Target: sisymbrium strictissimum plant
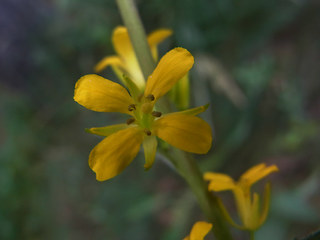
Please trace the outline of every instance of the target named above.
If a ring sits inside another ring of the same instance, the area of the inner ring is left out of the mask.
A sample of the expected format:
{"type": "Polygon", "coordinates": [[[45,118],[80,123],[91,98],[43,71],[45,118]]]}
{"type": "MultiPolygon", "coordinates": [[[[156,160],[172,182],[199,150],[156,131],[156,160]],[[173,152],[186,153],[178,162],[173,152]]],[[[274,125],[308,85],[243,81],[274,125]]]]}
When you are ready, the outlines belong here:
{"type": "MultiPolygon", "coordinates": [[[[207,105],[173,113],[161,113],[156,102],[169,92],[171,98],[179,109],[185,109],[189,104],[189,84],[188,73],[194,63],[194,59],[190,52],[183,48],[175,48],[167,53],[158,61],[157,45],[171,35],[173,31],[166,29],[161,29],[154,32],[146,38],[142,25],[132,0],[117,0],[126,27],[119,26],[113,31],[112,40],[116,55],[104,57],[95,67],[96,74],[110,65],[124,86],[94,74],[86,75],[80,78],[75,85],[74,100],[88,109],[100,112],[119,112],[129,116],[126,122],[114,125],[87,129],[89,133],[95,134],[105,137],[102,141],[94,147],[89,156],[89,166],[96,174],[96,180],[103,181],[112,178],[120,173],[131,163],[138,153],[142,144],[145,158],[145,170],[153,166],[158,145],[158,138],[181,150],[192,153],[203,154],[207,153],[211,147],[212,141],[211,127],[207,123],[196,115],[206,110],[207,105]],[[153,60],[157,65],[154,70],[153,60]]],[[[204,213],[211,223],[205,222],[196,222],[188,235],[184,240],[203,240],[211,229],[218,240],[229,240],[233,239],[223,217],[234,226],[244,230],[250,230],[251,239],[254,239],[254,231],[260,227],[267,217],[270,195],[270,185],[266,184],[263,205],[260,209],[260,196],[256,193],[251,194],[250,188],[253,184],[269,174],[278,170],[275,164],[267,168],[263,163],[250,169],[236,182],[230,177],[224,174],[208,172],[203,176],[193,158],[186,154],[182,154],[178,151],[167,151],[168,158],[192,189],[204,213]],[[240,219],[242,224],[236,224],[231,218],[219,198],[207,191],[223,191],[231,190],[234,194],[240,219]],[[205,180],[209,181],[208,189],[205,180]]]]}

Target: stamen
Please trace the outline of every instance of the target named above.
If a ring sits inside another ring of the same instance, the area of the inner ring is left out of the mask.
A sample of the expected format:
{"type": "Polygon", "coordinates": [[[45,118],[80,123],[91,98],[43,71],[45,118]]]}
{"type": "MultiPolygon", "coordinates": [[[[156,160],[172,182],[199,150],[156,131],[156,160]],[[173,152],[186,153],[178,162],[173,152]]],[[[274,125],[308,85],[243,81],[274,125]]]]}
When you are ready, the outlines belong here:
{"type": "Polygon", "coordinates": [[[161,117],[162,113],[160,112],[154,111],[150,114],[152,114],[152,116],[157,117],[161,117]]]}
{"type": "Polygon", "coordinates": [[[146,135],[151,136],[151,134],[152,134],[150,130],[146,129],[144,131],[146,135]]]}
{"type": "Polygon", "coordinates": [[[129,125],[133,123],[134,121],[135,123],[135,118],[129,118],[129,120],[128,118],[126,122],[127,124],[128,125],[129,125]]]}
{"type": "Polygon", "coordinates": [[[155,99],[154,95],[150,94],[147,96],[146,95],[146,99],[151,100],[149,101],[154,101],[155,99]]]}
{"type": "Polygon", "coordinates": [[[136,108],[135,104],[130,104],[128,107],[128,111],[132,111],[137,109],[136,108]]]}

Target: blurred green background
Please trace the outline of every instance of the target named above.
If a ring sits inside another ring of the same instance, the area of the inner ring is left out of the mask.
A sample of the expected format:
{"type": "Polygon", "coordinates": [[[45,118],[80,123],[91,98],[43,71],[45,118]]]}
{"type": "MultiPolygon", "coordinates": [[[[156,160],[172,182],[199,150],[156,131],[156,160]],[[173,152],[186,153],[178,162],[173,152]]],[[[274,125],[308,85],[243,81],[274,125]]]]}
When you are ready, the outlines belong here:
{"type": "MultiPolygon", "coordinates": [[[[0,182],[0,239],[52,239],[175,240],[185,238],[195,220],[205,220],[193,196],[184,182],[167,164],[163,156],[159,155],[151,171],[144,172],[142,154],[120,175],[108,182],[97,182],[87,163],[89,152],[102,138],[84,133],[84,128],[102,126],[123,121],[123,115],[91,112],[73,101],[73,87],[78,78],[85,74],[92,73],[94,65],[104,56],[114,54],[111,42],[111,34],[114,27],[122,23],[116,4],[110,0],[1,0],[0,7],[0,182]]],[[[270,214],[266,223],[257,233],[257,240],[302,238],[320,227],[319,155],[320,97],[320,2],[315,0],[141,0],[136,2],[148,33],[158,28],[165,27],[173,29],[174,35],[160,45],[160,56],[177,45],[186,48],[195,56],[195,65],[191,71],[192,85],[192,106],[210,103],[210,107],[202,116],[214,128],[214,145],[207,156],[197,156],[201,169],[223,172],[237,178],[248,168],[258,163],[277,164],[281,171],[269,177],[274,185],[270,214]]],[[[230,193],[221,194],[231,210],[234,202],[230,193]]],[[[237,230],[232,230],[236,239],[248,239],[247,235],[237,230]]],[[[107,69],[102,75],[116,81],[115,75],[107,69]]],[[[258,184],[257,191],[262,190],[262,185],[258,184]]]]}

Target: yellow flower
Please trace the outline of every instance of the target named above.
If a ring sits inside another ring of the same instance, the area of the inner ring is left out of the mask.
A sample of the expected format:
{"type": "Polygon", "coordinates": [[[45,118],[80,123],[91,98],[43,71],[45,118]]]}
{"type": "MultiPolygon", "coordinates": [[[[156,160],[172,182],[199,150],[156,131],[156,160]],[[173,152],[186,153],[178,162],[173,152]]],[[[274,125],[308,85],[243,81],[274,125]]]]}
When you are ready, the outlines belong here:
{"type": "Polygon", "coordinates": [[[193,226],[191,230],[190,235],[189,235],[182,240],[203,240],[206,235],[208,234],[212,227],[212,225],[213,224],[202,221],[197,221],[193,226]]]}
{"type": "MultiPolygon", "coordinates": [[[[139,89],[143,89],[145,85],[145,81],[132,45],[129,36],[128,32],[126,28],[122,26],[119,26],[114,29],[112,36],[112,41],[115,51],[117,55],[109,56],[102,59],[95,67],[95,71],[99,72],[106,68],[107,66],[111,66],[120,79],[123,80],[123,73],[132,79],[139,89]]],[[[158,53],[157,48],[158,44],[163,41],[172,34],[172,31],[168,29],[159,29],[148,35],[147,40],[150,47],[151,52],[155,61],[159,60],[158,59],[158,53]]]]}
{"type": "Polygon", "coordinates": [[[212,139],[210,126],[203,120],[194,116],[206,110],[207,106],[203,106],[179,112],[162,115],[160,112],[155,111],[155,102],[162,96],[168,92],[176,82],[190,70],[194,62],[193,56],[185,49],[181,48],[175,48],[162,57],[154,71],[148,78],[144,92],[138,89],[134,82],[126,78],[127,85],[130,93],[120,85],[95,74],[86,75],[79,79],[75,87],[74,100],[83,106],[91,110],[102,112],[116,112],[125,113],[131,115],[126,124],[120,124],[98,128],[92,128],[88,130],[91,133],[101,135],[106,137],[91,151],[89,158],[89,165],[96,174],[97,180],[102,181],[109,179],[119,174],[124,168],[130,164],[137,154],[142,143],[144,149],[145,159],[145,169],[151,168],[155,157],[157,146],[157,137],[180,149],[189,152],[201,154],[207,153],[211,146],[212,139]]]}
{"type": "Polygon", "coordinates": [[[259,228],[263,224],[266,219],[268,212],[269,208],[270,196],[270,183],[266,184],[264,194],[264,199],[262,208],[260,210],[260,199],[258,193],[253,193],[253,197],[251,194],[250,187],[256,182],[270,174],[279,170],[276,165],[272,165],[268,167],[264,164],[259,164],[247,170],[241,177],[239,181],[235,183],[232,178],[224,174],[208,172],[204,174],[204,178],[209,181],[208,189],[216,192],[228,190],[232,190],[235,197],[237,207],[242,226],[235,224],[221,203],[221,206],[228,221],[233,225],[239,228],[253,231],[259,228]]]}

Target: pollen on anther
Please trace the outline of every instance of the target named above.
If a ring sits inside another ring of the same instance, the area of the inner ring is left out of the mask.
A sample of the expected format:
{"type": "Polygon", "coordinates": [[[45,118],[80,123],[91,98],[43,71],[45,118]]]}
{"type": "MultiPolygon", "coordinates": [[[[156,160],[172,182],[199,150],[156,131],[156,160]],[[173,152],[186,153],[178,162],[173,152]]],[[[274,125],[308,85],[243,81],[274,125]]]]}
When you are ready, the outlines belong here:
{"type": "Polygon", "coordinates": [[[130,104],[128,107],[128,111],[132,111],[137,109],[136,108],[135,104],[130,104]]]}
{"type": "Polygon", "coordinates": [[[152,114],[152,116],[157,117],[161,117],[162,113],[160,112],[154,111],[150,114],[152,114]]]}
{"type": "Polygon", "coordinates": [[[150,136],[152,134],[150,130],[146,129],[144,131],[146,135],[150,136]]]}
{"type": "Polygon", "coordinates": [[[134,121],[135,123],[135,119],[133,118],[129,118],[129,120],[128,118],[126,122],[127,124],[128,125],[129,125],[133,123],[134,121]]]}

